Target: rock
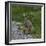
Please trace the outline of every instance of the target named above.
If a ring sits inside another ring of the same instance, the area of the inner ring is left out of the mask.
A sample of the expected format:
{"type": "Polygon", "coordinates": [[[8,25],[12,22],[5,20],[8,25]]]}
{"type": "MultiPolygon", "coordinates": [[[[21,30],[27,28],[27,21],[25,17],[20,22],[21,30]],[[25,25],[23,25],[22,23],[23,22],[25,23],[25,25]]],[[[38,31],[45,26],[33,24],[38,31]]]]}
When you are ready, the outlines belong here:
{"type": "Polygon", "coordinates": [[[12,29],[11,33],[12,35],[11,36],[12,40],[21,39],[26,39],[30,38],[31,40],[32,36],[31,35],[27,35],[22,32],[17,28],[19,27],[14,24],[12,24],[12,29]]]}

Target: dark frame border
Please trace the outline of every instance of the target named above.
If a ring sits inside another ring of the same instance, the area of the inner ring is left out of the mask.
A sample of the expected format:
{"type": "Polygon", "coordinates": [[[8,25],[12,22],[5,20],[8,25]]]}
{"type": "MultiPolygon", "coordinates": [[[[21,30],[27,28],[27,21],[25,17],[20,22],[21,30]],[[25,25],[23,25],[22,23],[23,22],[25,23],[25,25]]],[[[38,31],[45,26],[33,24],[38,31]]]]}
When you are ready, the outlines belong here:
{"type": "Polygon", "coordinates": [[[38,3],[38,2],[19,2],[19,1],[7,1],[7,2],[5,2],[5,43],[6,45],[15,45],[15,44],[32,44],[32,43],[45,43],[45,3],[38,3]],[[41,42],[26,42],[26,43],[9,43],[9,14],[8,11],[10,11],[8,10],[9,9],[9,3],[27,3],[27,4],[43,4],[44,5],[44,41],[41,41],[41,42]],[[6,33],[6,15],[7,15],[8,29],[7,30],[8,32],[6,33]],[[6,12],[8,13],[6,14],[6,12]],[[6,35],[7,34],[7,35],[6,35]]]}

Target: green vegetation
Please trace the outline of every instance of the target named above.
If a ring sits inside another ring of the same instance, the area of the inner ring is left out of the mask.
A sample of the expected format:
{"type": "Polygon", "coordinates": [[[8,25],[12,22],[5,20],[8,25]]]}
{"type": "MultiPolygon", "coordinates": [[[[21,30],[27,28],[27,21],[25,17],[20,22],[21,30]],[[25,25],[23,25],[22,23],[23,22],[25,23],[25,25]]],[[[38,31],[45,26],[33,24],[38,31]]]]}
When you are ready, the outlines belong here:
{"type": "Polygon", "coordinates": [[[26,17],[22,16],[25,14],[25,16],[29,16],[29,19],[32,23],[33,28],[34,27],[31,33],[34,39],[35,38],[41,38],[41,6],[29,6],[17,5],[14,4],[14,6],[12,3],[11,8],[12,21],[20,22],[23,23],[24,22],[24,18],[26,17]]]}

